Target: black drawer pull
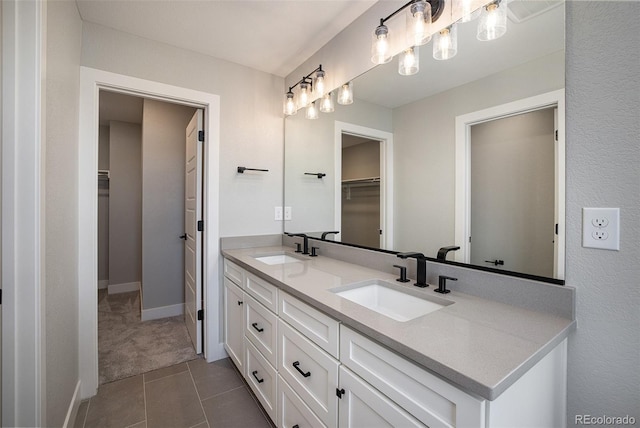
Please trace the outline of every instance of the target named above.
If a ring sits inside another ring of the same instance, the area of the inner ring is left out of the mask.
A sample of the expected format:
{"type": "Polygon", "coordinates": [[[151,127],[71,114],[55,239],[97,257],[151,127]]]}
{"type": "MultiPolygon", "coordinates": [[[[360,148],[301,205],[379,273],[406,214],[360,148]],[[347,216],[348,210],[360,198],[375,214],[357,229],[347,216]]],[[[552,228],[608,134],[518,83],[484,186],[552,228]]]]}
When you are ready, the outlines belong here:
{"type": "Polygon", "coordinates": [[[292,427],[293,428],[299,428],[299,425],[297,424],[292,427]]]}
{"type": "Polygon", "coordinates": [[[253,323],[252,322],[252,326],[256,331],[260,332],[263,332],[264,330],[263,328],[259,328],[257,322],[253,323]]]}
{"type": "Polygon", "coordinates": [[[238,306],[239,305],[242,305],[243,303],[243,301],[237,301],[238,306]]]}
{"type": "Polygon", "coordinates": [[[310,372],[306,372],[306,373],[299,368],[300,363],[299,361],[295,361],[292,365],[297,371],[305,377],[305,378],[310,376],[311,374],[310,372]]]}
{"type": "Polygon", "coordinates": [[[259,379],[257,376],[258,371],[256,370],[257,371],[253,371],[252,374],[258,383],[263,383],[264,381],[264,379],[259,379]]]}

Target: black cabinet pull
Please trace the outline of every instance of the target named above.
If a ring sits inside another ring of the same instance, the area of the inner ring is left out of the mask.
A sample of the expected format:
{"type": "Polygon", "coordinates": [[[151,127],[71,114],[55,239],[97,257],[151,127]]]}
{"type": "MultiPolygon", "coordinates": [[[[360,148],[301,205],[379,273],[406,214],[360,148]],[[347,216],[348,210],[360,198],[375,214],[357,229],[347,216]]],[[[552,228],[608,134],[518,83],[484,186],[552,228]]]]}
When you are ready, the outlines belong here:
{"type": "Polygon", "coordinates": [[[253,371],[252,374],[258,383],[263,383],[264,381],[264,379],[259,379],[257,376],[258,371],[256,370],[257,371],[253,371]]]}
{"type": "Polygon", "coordinates": [[[187,238],[187,234],[186,233],[180,236],[179,237],[179,238],[185,240],[186,242],[187,238]]]}
{"type": "Polygon", "coordinates": [[[311,374],[310,372],[306,372],[306,373],[299,368],[300,363],[299,361],[295,361],[292,365],[297,371],[305,377],[305,378],[310,376],[311,374]]]}
{"type": "Polygon", "coordinates": [[[262,328],[260,328],[256,325],[258,325],[257,322],[256,323],[252,323],[252,327],[257,331],[259,332],[263,332],[265,330],[262,328]]]}
{"type": "Polygon", "coordinates": [[[299,428],[299,425],[297,424],[292,427],[293,428],[299,428]]]}
{"type": "Polygon", "coordinates": [[[497,259],[495,260],[485,260],[486,263],[490,263],[495,265],[496,266],[500,265],[504,265],[504,261],[502,260],[497,259]]]}
{"type": "Polygon", "coordinates": [[[239,306],[243,304],[243,301],[237,301],[237,303],[239,306]]]}

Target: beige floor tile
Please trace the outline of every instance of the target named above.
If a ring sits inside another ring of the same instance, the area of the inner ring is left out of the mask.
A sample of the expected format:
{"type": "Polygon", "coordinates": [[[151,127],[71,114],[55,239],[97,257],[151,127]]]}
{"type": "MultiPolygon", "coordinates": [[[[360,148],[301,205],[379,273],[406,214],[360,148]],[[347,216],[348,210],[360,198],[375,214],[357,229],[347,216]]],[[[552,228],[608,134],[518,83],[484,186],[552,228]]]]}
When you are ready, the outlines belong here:
{"type": "Polygon", "coordinates": [[[244,428],[248,427],[255,428],[270,428],[271,424],[267,420],[245,386],[223,394],[217,395],[202,402],[208,420],[211,428],[244,428]]]}
{"type": "Polygon", "coordinates": [[[148,428],[165,427],[177,428],[182,427],[188,428],[197,425],[206,420],[193,382],[190,373],[186,371],[145,383],[145,388],[147,415],[147,424],[148,428]]]}
{"type": "Polygon", "coordinates": [[[163,368],[151,371],[144,374],[144,381],[148,382],[162,378],[168,376],[179,373],[184,372],[189,370],[187,365],[185,361],[185,363],[178,364],[163,368]]]}
{"type": "Polygon", "coordinates": [[[127,427],[145,420],[145,407],[143,385],[143,377],[140,375],[106,384],[100,386],[97,395],[93,397],[89,401],[85,427],[127,427]]]}
{"type": "Polygon", "coordinates": [[[201,399],[204,400],[211,397],[237,388],[245,384],[238,374],[230,359],[226,358],[208,364],[204,359],[195,360],[188,363],[190,369],[201,399]]]}

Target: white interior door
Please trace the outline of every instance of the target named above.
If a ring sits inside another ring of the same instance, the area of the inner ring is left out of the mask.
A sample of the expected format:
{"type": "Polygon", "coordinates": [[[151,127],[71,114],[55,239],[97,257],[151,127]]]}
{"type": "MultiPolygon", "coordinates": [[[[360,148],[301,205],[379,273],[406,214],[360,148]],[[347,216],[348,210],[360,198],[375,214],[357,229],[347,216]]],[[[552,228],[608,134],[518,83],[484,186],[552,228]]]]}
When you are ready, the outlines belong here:
{"type": "Polygon", "coordinates": [[[203,228],[202,217],[202,181],[203,137],[203,110],[198,109],[189,123],[186,129],[185,187],[185,244],[184,248],[185,254],[185,279],[184,283],[185,309],[185,322],[196,352],[202,353],[202,327],[203,323],[202,300],[202,232],[203,228]]]}

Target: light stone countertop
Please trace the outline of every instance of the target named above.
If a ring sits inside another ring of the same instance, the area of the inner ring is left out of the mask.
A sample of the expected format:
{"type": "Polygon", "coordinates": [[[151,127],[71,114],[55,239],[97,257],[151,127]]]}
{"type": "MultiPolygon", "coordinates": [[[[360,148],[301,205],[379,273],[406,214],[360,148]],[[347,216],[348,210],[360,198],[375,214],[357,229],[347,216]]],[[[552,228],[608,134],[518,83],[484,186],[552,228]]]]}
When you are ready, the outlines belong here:
{"type": "MultiPolygon", "coordinates": [[[[415,281],[404,283],[395,281],[398,276],[322,256],[312,257],[295,255],[291,247],[278,246],[243,249],[223,250],[223,255],[248,271],[272,283],[283,290],[380,343],[467,391],[489,400],[494,400],[572,332],[576,328],[574,320],[532,311],[453,291],[445,296],[432,291],[437,287],[421,288],[412,285],[415,281]],[[406,288],[410,294],[423,295],[432,300],[447,300],[454,303],[438,310],[409,321],[399,322],[334,294],[330,289],[372,279],[381,279],[406,288]],[[302,262],[271,265],[258,261],[254,257],[283,252],[306,258],[302,262]]],[[[455,282],[449,282],[448,288],[455,289],[455,282]]]]}

